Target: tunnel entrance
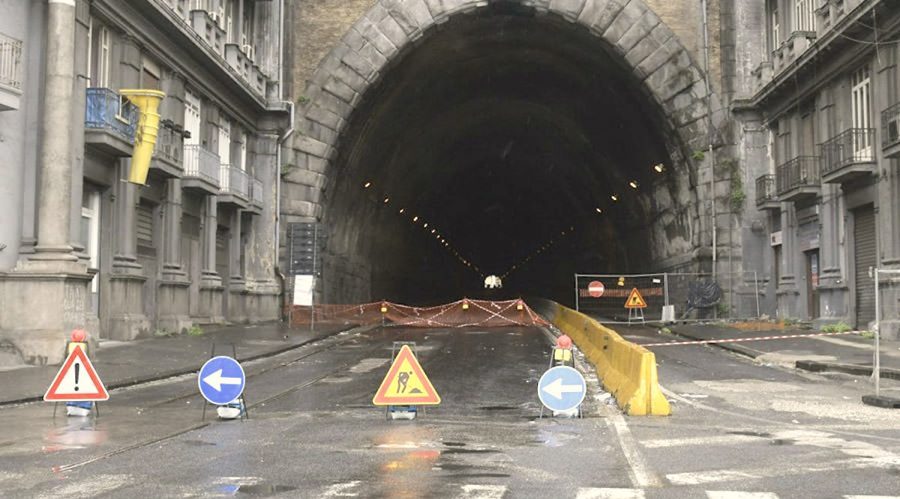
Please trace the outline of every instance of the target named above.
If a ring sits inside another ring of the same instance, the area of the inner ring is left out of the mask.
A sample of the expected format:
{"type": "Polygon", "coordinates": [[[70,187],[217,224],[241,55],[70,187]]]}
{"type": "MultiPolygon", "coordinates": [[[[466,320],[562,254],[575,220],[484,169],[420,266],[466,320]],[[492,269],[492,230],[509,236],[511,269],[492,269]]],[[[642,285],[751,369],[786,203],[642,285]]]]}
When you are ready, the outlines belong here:
{"type": "Polygon", "coordinates": [[[697,199],[684,141],[656,93],[641,80],[617,46],[584,27],[556,15],[536,15],[535,10],[512,3],[494,3],[482,9],[451,17],[397,51],[357,99],[334,145],[321,204],[323,223],[329,234],[322,287],[324,302],[335,303],[385,299],[410,304],[447,303],[463,296],[493,298],[538,296],[572,302],[574,272],[640,272],[690,264],[700,238],[694,233],[697,199]],[[504,286],[498,290],[485,290],[485,277],[500,276],[504,286]]]}

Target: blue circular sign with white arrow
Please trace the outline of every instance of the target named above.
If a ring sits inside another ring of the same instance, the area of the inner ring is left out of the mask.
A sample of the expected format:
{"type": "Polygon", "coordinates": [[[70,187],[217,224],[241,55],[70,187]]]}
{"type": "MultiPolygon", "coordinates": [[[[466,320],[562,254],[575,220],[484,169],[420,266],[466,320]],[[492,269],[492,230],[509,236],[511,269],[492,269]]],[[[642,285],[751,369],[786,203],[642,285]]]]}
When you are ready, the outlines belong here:
{"type": "Polygon", "coordinates": [[[224,405],[237,399],[242,394],[245,383],[245,374],[242,367],[235,359],[225,356],[218,356],[208,360],[202,367],[198,376],[198,383],[201,394],[209,402],[216,405],[224,405]]]}
{"type": "Polygon", "coordinates": [[[586,394],[586,383],[582,375],[572,367],[564,366],[558,366],[550,369],[543,374],[538,383],[538,395],[544,406],[553,411],[570,411],[580,406],[586,394]]]}

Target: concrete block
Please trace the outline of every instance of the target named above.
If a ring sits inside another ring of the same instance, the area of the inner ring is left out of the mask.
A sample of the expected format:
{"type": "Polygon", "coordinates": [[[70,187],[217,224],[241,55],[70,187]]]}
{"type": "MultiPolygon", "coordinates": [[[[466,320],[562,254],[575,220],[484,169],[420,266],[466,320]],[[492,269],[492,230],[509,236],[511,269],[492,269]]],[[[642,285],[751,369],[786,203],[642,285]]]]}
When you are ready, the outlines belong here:
{"type": "Polygon", "coordinates": [[[643,39],[649,38],[652,31],[659,23],[659,19],[651,12],[647,11],[637,22],[631,25],[623,35],[615,44],[623,54],[626,54],[643,39]]]}
{"type": "MultiPolygon", "coordinates": [[[[367,80],[349,66],[343,63],[331,73],[338,80],[342,82],[357,92],[361,93],[369,86],[369,81],[367,80]]],[[[307,92],[307,96],[311,99],[315,98],[307,92]]]]}
{"type": "Polygon", "coordinates": [[[674,57],[676,49],[674,44],[670,43],[666,43],[659,47],[649,56],[636,65],[636,69],[642,80],[644,80],[669,61],[674,57]]]}
{"type": "Polygon", "coordinates": [[[578,23],[584,25],[595,34],[602,35],[622,9],[624,6],[623,0],[588,0],[582,10],[577,20],[578,23]]]}
{"type": "Polygon", "coordinates": [[[385,57],[389,58],[395,54],[398,50],[396,46],[373,24],[366,18],[363,18],[358,25],[364,39],[377,48],[385,57]]]}
{"type": "Polygon", "coordinates": [[[305,113],[305,117],[310,120],[316,122],[333,130],[339,130],[343,120],[342,117],[329,110],[324,109],[318,106],[313,106],[305,113]]]}
{"type": "Polygon", "coordinates": [[[350,51],[343,56],[341,60],[348,66],[365,79],[371,81],[373,78],[377,68],[367,59],[359,53],[355,51],[350,51]]]}
{"type": "Polygon", "coordinates": [[[408,42],[409,38],[403,29],[393,17],[388,16],[376,23],[379,30],[397,47],[403,47],[408,42]]]}
{"type": "Polygon", "coordinates": [[[551,0],[549,8],[551,12],[555,13],[570,21],[574,21],[577,20],[585,6],[587,0],[551,0]]]}
{"type": "Polygon", "coordinates": [[[326,91],[322,93],[316,101],[317,104],[330,111],[341,116],[350,116],[353,109],[351,105],[334,94],[326,90],[326,91]]]}
{"type": "Polygon", "coordinates": [[[344,35],[341,40],[345,44],[353,51],[358,51],[362,47],[365,42],[364,38],[359,32],[354,29],[349,29],[344,35]]]}
{"type": "Polygon", "coordinates": [[[395,0],[389,4],[387,9],[390,15],[404,31],[408,35],[425,30],[435,23],[428,6],[423,0],[395,0]]]}
{"type": "Polygon", "coordinates": [[[294,137],[294,148],[300,151],[308,153],[314,156],[323,157],[327,156],[329,145],[314,139],[301,135],[299,135],[294,137]]]}
{"type": "Polygon", "coordinates": [[[358,53],[369,62],[371,66],[375,68],[376,72],[381,72],[386,65],[388,60],[373,44],[365,43],[358,53]]]}
{"type": "Polygon", "coordinates": [[[630,28],[638,22],[647,10],[645,5],[640,0],[631,0],[624,7],[615,18],[603,34],[604,39],[618,42],[630,28]]]}
{"type": "Polygon", "coordinates": [[[318,189],[324,186],[327,179],[325,176],[319,173],[307,170],[294,169],[284,174],[284,179],[295,184],[308,186],[318,189]]]}
{"type": "MultiPolygon", "coordinates": [[[[340,98],[349,104],[351,103],[358,92],[344,82],[333,76],[327,80],[324,86],[324,90],[340,98]]],[[[342,117],[346,115],[339,115],[333,112],[337,110],[328,110],[328,112],[333,114],[338,117],[342,117]]],[[[308,110],[306,114],[310,114],[308,110]]]]}
{"type": "Polygon", "coordinates": [[[635,69],[635,71],[640,71],[640,63],[660,48],[660,44],[650,36],[645,36],[635,45],[626,52],[625,58],[635,69]]]}

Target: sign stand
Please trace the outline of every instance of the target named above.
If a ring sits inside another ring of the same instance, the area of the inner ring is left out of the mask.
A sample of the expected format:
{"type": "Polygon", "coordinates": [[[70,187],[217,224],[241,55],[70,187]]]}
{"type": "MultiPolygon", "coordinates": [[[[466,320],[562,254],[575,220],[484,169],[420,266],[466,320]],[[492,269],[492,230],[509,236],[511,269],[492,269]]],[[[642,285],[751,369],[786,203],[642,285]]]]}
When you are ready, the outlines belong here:
{"type": "Polygon", "coordinates": [[[67,354],[51,384],[44,395],[43,400],[54,402],[53,418],[55,419],[59,402],[90,402],[91,409],[89,416],[94,417],[99,417],[99,408],[97,401],[108,401],[109,395],[97,372],[86,353],[87,343],[79,341],[72,341],[67,343],[66,348],[67,354]]]}
{"type": "Polygon", "coordinates": [[[629,325],[634,321],[640,320],[641,323],[645,323],[643,309],[647,307],[647,304],[637,288],[633,288],[626,301],[624,307],[629,310],[628,321],[629,325]]]}
{"type": "Polygon", "coordinates": [[[399,341],[392,344],[392,363],[374,396],[372,402],[374,406],[386,406],[386,419],[414,419],[421,408],[426,405],[438,405],[441,401],[440,397],[419,363],[416,353],[413,349],[417,346],[412,342],[399,341]]]}
{"type": "MultiPolygon", "coordinates": [[[[391,364],[396,360],[397,353],[402,346],[406,345],[412,349],[414,357],[418,358],[418,353],[416,343],[411,341],[394,341],[392,347],[391,364]]],[[[420,407],[421,408],[422,414],[425,415],[425,406],[408,405],[410,406],[404,406],[410,408],[410,412],[415,412],[417,418],[420,407]]],[[[396,406],[388,405],[386,408],[386,419],[390,420],[392,410],[396,407],[405,407],[403,406],[396,406]]],[[[382,314],[383,323],[382,327],[384,327],[384,314],[382,314]]]]}
{"type": "MultiPolygon", "coordinates": [[[[240,402],[241,406],[240,417],[241,423],[245,419],[249,420],[249,408],[245,397],[246,389],[244,389],[236,400],[240,402]]],[[[204,397],[204,402],[202,416],[202,421],[205,421],[205,417],[208,405],[216,405],[211,403],[204,397]]],[[[216,344],[212,343],[212,350],[209,359],[210,360],[216,357],[216,344]]],[[[236,348],[234,344],[231,344],[232,350],[232,358],[236,360],[236,348]]]]}
{"type": "MultiPolygon", "coordinates": [[[[556,367],[554,364],[554,351],[558,348],[554,347],[551,353],[550,359],[549,361],[548,370],[556,367]]],[[[572,363],[571,367],[577,370],[578,363],[573,350],[572,355],[572,363]]],[[[543,418],[545,406],[542,403],[540,412],[539,419],[543,418]]],[[[579,418],[583,418],[583,412],[581,409],[580,405],[579,405],[577,417],[579,418]]]]}

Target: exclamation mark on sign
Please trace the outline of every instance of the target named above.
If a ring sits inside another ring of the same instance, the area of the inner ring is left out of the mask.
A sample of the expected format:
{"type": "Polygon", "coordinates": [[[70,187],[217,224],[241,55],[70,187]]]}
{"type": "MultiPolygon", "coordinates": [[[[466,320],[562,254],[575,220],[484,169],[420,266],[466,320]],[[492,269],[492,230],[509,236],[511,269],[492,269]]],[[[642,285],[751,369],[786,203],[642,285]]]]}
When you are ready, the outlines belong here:
{"type": "Polygon", "coordinates": [[[80,365],[81,364],[76,362],[74,365],[75,371],[74,373],[75,377],[75,385],[74,390],[77,391],[79,390],[78,383],[79,381],[80,365]]]}

